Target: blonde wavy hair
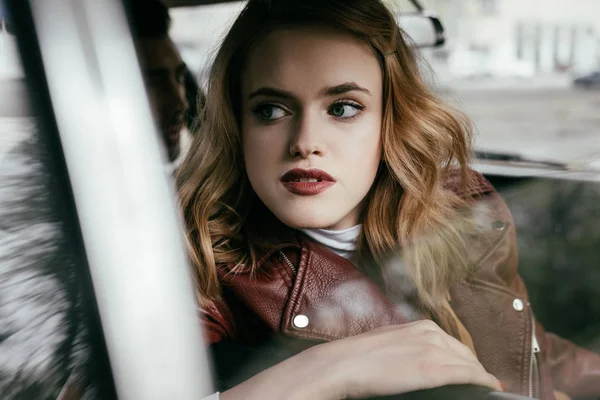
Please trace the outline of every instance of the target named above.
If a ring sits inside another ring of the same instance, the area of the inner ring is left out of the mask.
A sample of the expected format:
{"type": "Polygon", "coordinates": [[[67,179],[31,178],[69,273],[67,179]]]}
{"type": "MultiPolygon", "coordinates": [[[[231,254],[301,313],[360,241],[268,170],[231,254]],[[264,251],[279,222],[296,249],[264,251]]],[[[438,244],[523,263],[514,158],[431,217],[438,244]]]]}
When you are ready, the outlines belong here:
{"type": "Polygon", "coordinates": [[[461,211],[462,200],[443,185],[451,170],[457,171],[466,185],[471,138],[471,126],[468,120],[445,105],[430,90],[420,74],[416,54],[392,14],[380,0],[309,0],[297,1],[275,0],[251,0],[234,23],[219,49],[210,73],[207,100],[201,116],[201,127],[177,176],[185,222],[187,243],[196,281],[198,303],[203,304],[220,296],[218,268],[246,268],[256,272],[258,267],[257,254],[270,244],[249,233],[257,200],[245,173],[240,130],[240,81],[248,54],[261,39],[277,28],[311,25],[329,26],[356,36],[370,44],[380,61],[383,73],[384,105],[382,130],[383,152],[382,164],[370,193],[363,217],[364,231],[359,243],[360,248],[371,253],[379,265],[385,265],[386,258],[400,249],[410,278],[413,282],[421,305],[434,314],[446,305],[449,287],[467,274],[465,232],[467,225],[461,211]]]}

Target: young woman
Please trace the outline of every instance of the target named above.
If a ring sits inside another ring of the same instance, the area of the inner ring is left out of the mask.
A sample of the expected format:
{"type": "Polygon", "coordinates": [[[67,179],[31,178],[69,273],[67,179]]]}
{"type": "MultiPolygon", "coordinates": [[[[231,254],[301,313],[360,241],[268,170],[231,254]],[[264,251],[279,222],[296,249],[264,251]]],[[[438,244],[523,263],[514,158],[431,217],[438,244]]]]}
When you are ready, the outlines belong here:
{"type": "Polygon", "coordinates": [[[250,378],[220,395],[223,399],[254,398],[334,399],[379,396],[447,385],[472,383],[511,392],[553,400],[559,391],[572,396],[600,396],[600,357],[548,333],[536,322],[518,273],[515,230],[507,207],[484,178],[469,170],[470,125],[431,93],[420,76],[415,56],[393,17],[380,0],[345,0],[265,1],[251,0],[233,25],[215,57],[201,131],[177,175],[198,296],[209,341],[215,346],[231,344],[229,355],[239,356],[245,349],[268,345],[295,354],[255,375],[243,371],[241,357],[222,368],[250,378]]]}

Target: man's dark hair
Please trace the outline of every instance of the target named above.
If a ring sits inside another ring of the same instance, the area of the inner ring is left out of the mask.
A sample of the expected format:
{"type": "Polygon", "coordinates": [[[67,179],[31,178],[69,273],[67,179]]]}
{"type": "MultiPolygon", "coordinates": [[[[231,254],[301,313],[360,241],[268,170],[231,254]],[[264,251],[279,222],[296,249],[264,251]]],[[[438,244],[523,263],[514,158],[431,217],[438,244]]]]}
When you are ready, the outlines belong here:
{"type": "Polygon", "coordinates": [[[169,15],[168,8],[159,0],[128,0],[124,2],[128,12],[132,33],[135,39],[157,39],[166,37],[168,34],[171,20],[169,15]]]}

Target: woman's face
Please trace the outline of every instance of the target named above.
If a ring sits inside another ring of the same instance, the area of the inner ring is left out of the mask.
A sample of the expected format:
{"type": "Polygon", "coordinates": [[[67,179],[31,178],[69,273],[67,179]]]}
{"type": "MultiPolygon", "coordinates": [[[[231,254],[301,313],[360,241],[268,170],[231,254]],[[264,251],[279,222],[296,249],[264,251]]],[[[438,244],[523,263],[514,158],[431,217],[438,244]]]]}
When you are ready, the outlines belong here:
{"type": "Polygon", "coordinates": [[[242,130],[245,165],[250,182],[257,195],[278,219],[288,226],[296,228],[323,228],[339,230],[358,224],[365,197],[373,183],[381,160],[382,90],[382,73],[379,62],[370,46],[351,35],[328,29],[312,27],[274,31],[256,46],[250,54],[242,79],[242,130]]]}

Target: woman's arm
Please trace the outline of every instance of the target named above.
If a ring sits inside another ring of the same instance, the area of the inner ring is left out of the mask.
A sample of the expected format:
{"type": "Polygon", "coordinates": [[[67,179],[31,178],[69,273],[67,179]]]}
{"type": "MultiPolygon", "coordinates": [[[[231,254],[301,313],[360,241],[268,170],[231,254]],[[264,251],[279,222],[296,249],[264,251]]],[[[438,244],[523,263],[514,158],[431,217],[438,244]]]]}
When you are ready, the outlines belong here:
{"type": "MultiPolygon", "coordinates": [[[[498,380],[486,372],[469,349],[443,331],[431,321],[421,321],[409,324],[384,327],[356,336],[317,345],[290,357],[254,375],[221,394],[221,400],[252,399],[318,399],[365,398],[403,393],[449,385],[471,384],[489,387],[495,390],[502,390],[498,380]]],[[[239,365],[232,364],[229,368],[236,369],[239,365]]]]}

